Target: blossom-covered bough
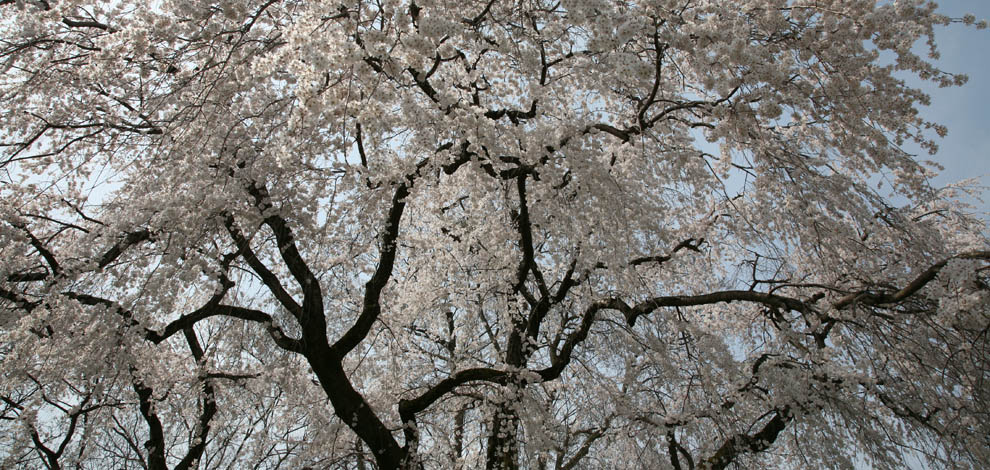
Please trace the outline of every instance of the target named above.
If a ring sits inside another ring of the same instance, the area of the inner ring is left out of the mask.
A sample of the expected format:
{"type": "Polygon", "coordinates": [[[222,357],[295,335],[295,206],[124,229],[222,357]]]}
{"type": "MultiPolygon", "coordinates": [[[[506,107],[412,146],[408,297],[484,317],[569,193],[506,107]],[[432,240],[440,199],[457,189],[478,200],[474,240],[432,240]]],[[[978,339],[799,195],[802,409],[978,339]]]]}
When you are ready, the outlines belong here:
{"type": "Polygon", "coordinates": [[[895,468],[923,461],[935,468],[982,468],[990,463],[990,298],[990,250],[983,221],[966,214],[949,190],[930,187],[930,166],[902,148],[912,142],[934,151],[933,135],[946,132],[917,113],[928,97],[901,81],[905,71],[947,87],[965,81],[932,65],[934,26],[951,22],[923,0],[385,1],[162,1],[0,0],[0,179],[0,457],[3,468],[381,468],[573,469],[578,468],[895,468]],[[928,39],[930,57],[915,55],[918,39],[928,39]]]}

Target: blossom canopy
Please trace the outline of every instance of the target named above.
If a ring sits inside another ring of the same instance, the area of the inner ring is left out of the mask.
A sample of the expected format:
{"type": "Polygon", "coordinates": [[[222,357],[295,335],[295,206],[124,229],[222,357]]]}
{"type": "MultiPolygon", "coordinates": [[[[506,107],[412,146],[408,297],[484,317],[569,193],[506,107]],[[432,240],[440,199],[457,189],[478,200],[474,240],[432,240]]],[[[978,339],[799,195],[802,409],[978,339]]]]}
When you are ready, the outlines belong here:
{"type": "Polygon", "coordinates": [[[906,73],[945,87],[962,85],[966,78],[936,67],[935,26],[986,27],[969,16],[954,21],[925,0],[532,0],[160,1],[0,0],[0,465],[5,468],[290,469],[852,468],[865,462],[881,470],[923,460],[934,468],[980,469],[990,465],[990,248],[984,223],[954,200],[955,188],[932,188],[935,165],[903,149],[912,143],[932,152],[945,129],[918,113],[929,97],[904,82],[906,73]]]}

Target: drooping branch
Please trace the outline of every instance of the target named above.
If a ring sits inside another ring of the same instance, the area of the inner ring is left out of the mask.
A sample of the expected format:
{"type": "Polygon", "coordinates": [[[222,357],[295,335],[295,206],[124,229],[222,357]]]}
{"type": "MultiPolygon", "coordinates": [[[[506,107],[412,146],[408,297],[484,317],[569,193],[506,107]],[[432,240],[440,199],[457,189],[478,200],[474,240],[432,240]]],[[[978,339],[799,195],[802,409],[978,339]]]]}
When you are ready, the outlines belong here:
{"type": "MultiPolygon", "coordinates": [[[[481,108],[482,114],[489,119],[496,121],[506,116],[513,124],[518,125],[525,120],[531,119],[537,116],[537,99],[532,101],[528,110],[522,110],[505,108],[495,109],[487,109],[480,102],[479,96],[475,95],[475,101],[466,103],[443,103],[440,94],[430,80],[441,64],[459,59],[467,61],[467,57],[460,51],[455,50],[455,54],[449,57],[442,57],[438,51],[434,57],[429,70],[421,70],[414,66],[407,66],[397,74],[389,73],[391,68],[388,64],[395,59],[387,57],[368,55],[361,60],[373,70],[392,81],[399,82],[401,74],[407,74],[422,94],[446,114],[450,114],[456,109],[466,107],[481,108]]],[[[354,34],[355,43],[360,47],[365,47],[364,41],[360,34],[354,34]]],[[[465,66],[469,72],[474,69],[474,65],[469,64],[465,66]]],[[[411,7],[410,11],[415,10],[411,7]]]]}
{"type": "Polygon", "coordinates": [[[527,321],[526,336],[532,340],[536,340],[539,335],[542,324],[546,316],[552,307],[561,303],[566,297],[571,288],[579,284],[574,278],[574,274],[577,260],[576,256],[569,266],[558,286],[557,291],[550,297],[549,292],[531,307],[530,315],[527,321]]]}
{"type": "MultiPolygon", "coordinates": [[[[429,160],[425,159],[417,165],[415,172],[396,185],[381,235],[381,246],[378,266],[366,284],[361,312],[353,324],[332,346],[326,344],[326,327],[322,309],[319,313],[319,321],[311,320],[309,329],[321,324],[322,342],[311,341],[315,334],[304,336],[304,352],[322,387],[330,400],[335,412],[367,445],[381,468],[399,468],[408,456],[407,452],[401,447],[361,393],[354,389],[344,370],[342,363],[343,358],[365,339],[381,313],[381,294],[391,277],[398,246],[399,228],[410,187],[429,160]]],[[[282,221],[274,220],[273,230],[277,230],[282,221]]],[[[297,258],[291,254],[287,260],[297,258]]],[[[302,324],[305,335],[307,326],[302,324]]]]}
{"type": "Polygon", "coordinates": [[[485,117],[496,121],[502,118],[503,116],[508,117],[513,124],[518,124],[523,120],[535,118],[536,114],[538,100],[533,100],[528,111],[523,111],[508,109],[489,110],[484,113],[485,117]]]}
{"type": "Polygon", "coordinates": [[[259,373],[241,373],[243,374],[220,372],[208,372],[204,374],[204,378],[211,379],[222,379],[234,381],[244,380],[256,378],[260,377],[262,375],[259,373]]]}
{"type": "Polygon", "coordinates": [[[898,303],[912,296],[931,282],[946,265],[950,261],[954,259],[971,260],[990,260],[990,251],[972,251],[949,257],[931,266],[901,289],[878,293],[866,290],[846,295],[834,303],[833,307],[838,310],[849,308],[855,305],[870,306],[884,306],[898,303]]]}
{"type": "Polygon", "coordinates": [[[664,307],[682,307],[708,305],[718,303],[740,301],[763,304],[770,307],[805,312],[812,310],[811,306],[801,300],[777,295],[751,291],[730,290],[691,296],[665,296],[653,298],[632,306],[617,298],[596,302],[588,306],[582,316],[581,324],[568,336],[552,364],[538,373],[545,380],[552,380],[558,377],[570,361],[575,347],[586,339],[599,311],[606,309],[616,310],[623,314],[629,326],[634,326],[637,318],[664,307]]]}
{"type": "Polygon", "coordinates": [[[104,226],[108,225],[106,223],[94,218],[87,215],[81,208],[76,206],[66,199],[62,197],[61,201],[65,204],[84,221],[89,222],[96,225],[104,226]]]}
{"type": "MultiPolygon", "coordinates": [[[[70,28],[93,28],[113,33],[117,31],[115,28],[91,18],[86,18],[78,16],[61,16],[61,23],[70,28]]],[[[42,10],[47,11],[51,10],[51,6],[48,1],[41,1],[37,4],[42,10]]],[[[1,0],[0,6],[17,3],[24,3],[14,0],[1,0]]]]}
{"type": "Polygon", "coordinates": [[[286,335],[282,329],[276,325],[273,318],[266,313],[257,310],[241,307],[220,304],[208,305],[168,323],[161,333],[151,330],[147,331],[146,338],[156,344],[161,342],[178,332],[191,327],[200,321],[210,317],[221,316],[229,317],[263,324],[274,342],[281,348],[291,352],[302,353],[303,347],[301,340],[292,338],[286,335]]]}
{"type": "Polygon", "coordinates": [[[23,216],[35,219],[42,220],[53,223],[65,229],[70,229],[82,232],[87,234],[91,232],[90,230],[76,224],[57,219],[57,218],[48,216],[43,214],[27,213],[22,213],[23,216]]]}
{"type": "MultiPolygon", "coordinates": [[[[335,412],[367,445],[381,468],[398,468],[407,455],[361,393],[354,389],[343,368],[342,359],[365,339],[381,313],[381,293],[391,277],[398,246],[399,228],[410,188],[430,160],[425,158],[417,164],[416,170],[396,185],[381,235],[381,245],[378,267],[366,283],[362,310],[353,324],[332,346],[327,344],[326,325],[319,283],[296,248],[288,222],[279,215],[266,188],[255,182],[248,184],[247,189],[264,218],[264,222],[274,233],[284,262],[304,291],[303,314],[299,320],[304,336],[297,342],[299,351],[307,358],[320,384],[330,400],[335,412]]],[[[468,160],[464,161],[450,168],[451,172],[468,160]]],[[[251,253],[245,248],[242,253],[251,253]]]]}
{"type": "Polygon", "coordinates": [[[473,368],[459,371],[434,385],[425,392],[412,399],[404,399],[400,401],[399,408],[400,414],[410,418],[414,417],[414,415],[427,409],[439,399],[459,386],[472,382],[486,382],[500,384],[506,383],[509,376],[507,371],[488,368],[473,368]]]}
{"type": "MultiPolygon", "coordinates": [[[[671,118],[678,111],[702,109],[707,110],[728,102],[739,90],[738,86],[725,95],[713,100],[694,100],[674,103],[666,107],[651,117],[646,116],[647,111],[660,100],[655,99],[656,90],[652,91],[649,99],[644,101],[638,113],[639,123],[622,129],[606,123],[590,124],[574,134],[580,136],[601,132],[611,135],[626,143],[630,142],[632,138],[645,132],[664,119],[671,118]]],[[[433,103],[441,106],[446,115],[465,104],[459,102],[442,106],[439,94],[430,79],[433,70],[425,72],[411,66],[402,71],[408,73],[417,88],[433,103]]],[[[509,109],[484,109],[482,115],[496,121],[507,115],[515,125],[526,119],[531,119],[537,116],[537,100],[533,100],[529,109],[525,111],[509,109]]],[[[363,61],[376,72],[397,82],[398,78],[386,71],[385,61],[390,59],[372,56],[366,56],[363,61]]],[[[549,153],[554,153],[568,143],[574,135],[563,137],[557,146],[548,146],[544,149],[549,153]]],[[[659,69],[666,46],[659,43],[656,37],[657,58],[655,66],[659,69]]],[[[498,175],[504,178],[513,178],[519,173],[506,173],[498,175]]],[[[363,41],[359,35],[355,35],[356,43],[363,48],[363,41]]],[[[440,63],[449,59],[442,59],[437,55],[433,69],[440,63]]],[[[660,83],[659,70],[657,72],[655,86],[660,83]]],[[[481,106],[477,103],[468,103],[468,106],[481,106]]],[[[574,53],[568,53],[564,58],[572,57],[574,53]]],[[[546,68],[546,60],[544,56],[544,63],[546,68]]]]}
{"type": "Polygon", "coordinates": [[[481,12],[476,15],[472,18],[462,18],[461,22],[466,24],[476,29],[480,28],[481,25],[484,19],[488,14],[492,7],[496,2],[496,0],[490,0],[485,6],[481,12]]]}
{"type": "Polygon", "coordinates": [[[362,167],[366,168],[368,167],[367,158],[363,142],[362,127],[360,123],[356,123],[355,134],[355,139],[362,167]]]}
{"type": "Polygon", "coordinates": [[[514,222],[520,238],[519,244],[522,252],[522,258],[517,269],[514,290],[525,298],[530,306],[530,314],[525,321],[515,321],[506,343],[507,347],[505,360],[510,366],[521,367],[525,365],[527,358],[527,353],[523,349],[523,338],[524,334],[535,339],[541,324],[550,307],[551,295],[541,271],[535,258],[535,253],[531,222],[526,194],[526,173],[516,176],[516,184],[519,201],[519,211],[514,216],[514,222]],[[538,299],[528,290],[526,285],[530,275],[535,279],[539,295],[538,299]]]}
{"type": "Polygon", "coordinates": [[[470,382],[485,382],[505,385],[510,377],[509,372],[488,368],[474,368],[459,371],[429,388],[427,391],[412,399],[402,399],[399,403],[399,413],[403,428],[403,432],[406,440],[405,449],[407,456],[414,456],[420,439],[416,415],[432,406],[438,400],[458,387],[470,382]]]}
{"type": "MultiPolygon", "coordinates": [[[[570,361],[574,348],[586,338],[598,312],[607,309],[616,310],[623,314],[628,324],[632,327],[638,317],[666,307],[686,307],[738,301],[762,304],[768,307],[805,313],[817,311],[810,303],[794,298],[768,293],[752,291],[730,290],[690,296],[660,296],[631,306],[620,299],[611,299],[594,303],[585,310],[580,326],[570,334],[559,352],[555,356],[551,366],[538,372],[543,380],[552,380],[558,377],[570,361]]],[[[722,470],[742,454],[762,451],[770,446],[793,418],[786,406],[775,411],[774,415],[756,435],[739,434],[732,437],[724,443],[714,455],[703,461],[701,468],[722,470]]],[[[952,259],[990,259],[990,252],[970,252],[951,257],[930,267],[904,287],[888,293],[878,294],[866,291],[845,296],[832,304],[832,308],[843,309],[856,305],[880,306],[895,304],[903,301],[915,294],[935,278],[940,270],[952,259]]],[[[754,379],[761,364],[766,360],[768,356],[762,356],[753,365],[754,379]]],[[[681,451],[672,445],[672,461],[676,460],[676,453],[681,451]]]]}
{"type": "MultiPolygon", "coordinates": [[[[203,306],[168,323],[161,332],[150,329],[145,329],[145,339],[154,343],[159,344],[184,329],[193,327],[198,322],[212,317],[221,316],[229,317],[263,324],[272,338],[279,347],[297,353],[302,352],[300,341],[287,336],[274,322],[273,318],[266,313],[253,309],[228,305],[220,304],[218,298],[214,297],[203,306]]],[[[66,292],[62,294],[85,305],[105,307],[118,313],[129,322],[129,326],[140,326],[132,313],[118,303],[101,297],[73,292],[66,292]]]]}
{"type": "MultiPolygon", "coordinates": [[[[546,379],[557,376],[568,361],[574,347],[586,338],[598,311],[605,309],[614,309],[622,313],[630,326],[634,326],[638,317],[651,313],[659,308],[672,307],[688,307],[741,301],[761,304],[769,307],[806,313],[817,310],[807,302],[794,298],[773,294],[754,291],[729,290],[705,294],[686,296],[663,296],[649,299],[634,306],[630,306],[620,299],[612,299],[590,305],[582,316],[582,323],[568,338],[558,354],[558,362],[540,373],[546,379]]],[[[881,305],[899,302],[914,294],[933,279],[948,260],[931,267],[907,286],[893,294],[882,295],[866,293],[852,294],[841,299],[833,304],[833,308],[840,309],[848,308],[855,302],[866,305],[881,305]]],[[[961,259],[990,259],[990,252],[974,252],[956,256],[961,259]]]]}
{"type": "Polygon", "coordinates": [[[773,417],[755,434],[736,434],[725,441],[712,456],[700,462],[699,467],[703,470],[723,470],[743,454],[760,452],[769,448],[776,440],[786,426],[794,417],[787,406],[774,410],[773,417]]]}
{"type": "Polygon", "coordinates": [[[667,307],[687,307],[740,301],[763,304],[769,307],[802,312],[813,311],[812,307],[804,301],[779,295],[747,290],[729,290],[706,294],[687,296],[663,296],[650,299],[633,307],[620,309],[630,326],[634,326],[637,318],[642,315],[651,313],[657,309],[667,307]]]}

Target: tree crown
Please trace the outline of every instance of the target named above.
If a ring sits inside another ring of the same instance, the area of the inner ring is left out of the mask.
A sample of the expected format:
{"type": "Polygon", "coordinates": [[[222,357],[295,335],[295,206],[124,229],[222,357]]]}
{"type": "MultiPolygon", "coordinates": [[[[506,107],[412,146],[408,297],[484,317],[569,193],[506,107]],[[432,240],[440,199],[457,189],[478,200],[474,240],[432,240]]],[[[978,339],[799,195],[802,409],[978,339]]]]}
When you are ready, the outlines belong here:
{"type": "Polygon", "coordinates": [[[918,457],[937,467],[979,468],[990,463],[988,244],[984,224],[927,181],[933,170],[902,147],[911,141],[932,152],[944,128],[918,114],[928,97],[895,75],[905,71],[946,87],[966,80],[935,66],[934,26],[954,22],[923,0],[573,1],[205,1],[113,2],[0,0],[0,110],[5,124],[0,133],[0,337],[0,454],[5,466],[189,468],[634,468],[717,469],[752,466],[847,468],[865,459],[878,468],[897,468],[918,457]],[[927,40],[927,58],[914,48],[927,40]]]}

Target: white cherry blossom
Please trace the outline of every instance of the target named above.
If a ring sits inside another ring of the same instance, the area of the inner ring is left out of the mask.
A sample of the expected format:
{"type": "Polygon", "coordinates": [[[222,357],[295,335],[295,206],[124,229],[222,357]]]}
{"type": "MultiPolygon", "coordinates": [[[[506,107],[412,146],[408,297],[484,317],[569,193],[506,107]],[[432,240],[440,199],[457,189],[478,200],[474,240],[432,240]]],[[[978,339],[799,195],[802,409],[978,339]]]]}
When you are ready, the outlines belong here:
{"type": "Polygon", "coordinates": [[[131,1],[0,1],[0,468],[295,469],[854,468],[896,469],[921,458],[932,468],[978,469],[990,465],[990,335],[990,249],[984,224],[953,199],[965,186],[932,188],[933,166],[902,148],[910,141],[933,153],[946,129],[918,112],[930,98],[904,81],[905,72],[942,86],[962,86],[966,77],[938,69],[934,29],[940,25],[986,28],[976,17],[942,17],[933,2],[918,0],[393,1],[191,0],[131,1]]]}

